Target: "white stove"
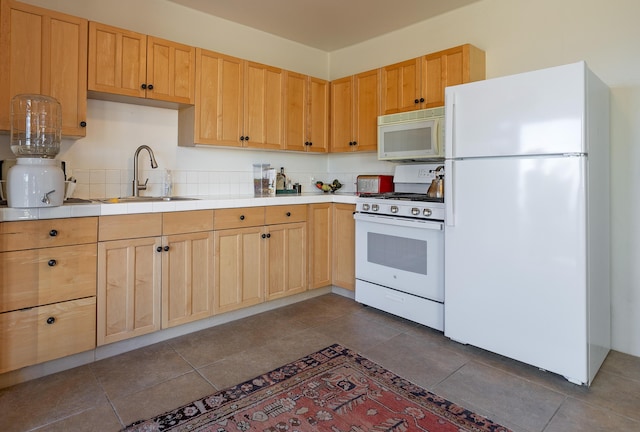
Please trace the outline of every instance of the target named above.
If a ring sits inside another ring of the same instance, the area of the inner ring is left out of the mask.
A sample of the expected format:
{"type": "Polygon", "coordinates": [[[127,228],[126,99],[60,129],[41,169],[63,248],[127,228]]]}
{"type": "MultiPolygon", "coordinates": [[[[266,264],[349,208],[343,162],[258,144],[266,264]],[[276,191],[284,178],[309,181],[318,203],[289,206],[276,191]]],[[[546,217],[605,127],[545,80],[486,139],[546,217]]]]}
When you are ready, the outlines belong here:
{"type": "Polygon", "coordinates": [[[442,331],[444,327],[444,225],[445,207],[443,198],[431,198],[426,194],[440,164],[420,164],[415,165],[397,165],[394,175],[394,192],[362,195],[357,198],[355,218],[356,224],[356,301],[442,331]]]}

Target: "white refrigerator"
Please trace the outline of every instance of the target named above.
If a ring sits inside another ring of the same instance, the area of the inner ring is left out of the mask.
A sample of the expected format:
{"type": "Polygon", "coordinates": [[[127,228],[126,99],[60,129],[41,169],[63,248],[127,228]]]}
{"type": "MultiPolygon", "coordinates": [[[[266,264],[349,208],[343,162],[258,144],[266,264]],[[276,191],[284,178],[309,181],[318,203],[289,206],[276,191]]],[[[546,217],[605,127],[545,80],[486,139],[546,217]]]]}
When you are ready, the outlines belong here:
{"type": "Polygon", "coordinates": [[[589,385],[610,349],[609,178],[609,88],[583,62],[446,88],[445,137],[445,335],[456,341],[485,349],[561,375],[573,383],[589,385]]]}

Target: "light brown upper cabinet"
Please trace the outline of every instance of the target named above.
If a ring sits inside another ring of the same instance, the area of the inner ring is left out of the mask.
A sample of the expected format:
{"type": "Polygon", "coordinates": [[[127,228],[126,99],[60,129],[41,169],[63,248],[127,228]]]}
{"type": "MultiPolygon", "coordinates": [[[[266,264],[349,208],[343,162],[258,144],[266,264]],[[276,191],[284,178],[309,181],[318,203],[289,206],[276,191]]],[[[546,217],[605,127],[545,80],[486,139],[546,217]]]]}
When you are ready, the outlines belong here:
{"type": "Polygon", "coordinates": [[[266,149],[282,149],[284,144],[283,120],[284,88],[284,72],[280,69],[198,48],[196,52],[196,106],[183,108],[179,114],[179,145],[190,146],[197,144],[205,144],[266,149]]]}
{"type": "Polygon", "coordinates": [[[285,139],[285,149],[295,151],[318,152],[326,153],[328,149],[329,135],[329,85],[328,81],[289,71],[285,74],[285,101],[284,105],[285,139]]]}
{"type": "Polygon", "coordinates": [[[485,52],[469,44],[459,46],[381,68],[381,94],[382,114],[391,114],[419,109],[444,106],[444,87],[485,79],[485,52]]]}
{"type": "Polygon", "coordinates": [[[62,134],[68,137],[84,137],[86,132],[87,66],[87,20],[28,5],[10,0],[1,0],[0,9],[0,130],[10,131],[10,101],[14,95],[27,93],[49,95],[61,102],[63,119],[62,134]]]}
{"type": "Polygon", "coordinates": [[[380,113],[380,74],[378,69],[339,79],[331,82],[331,139],[330,152],[374,151],[377,149],[377,118],[380,113]]]}
{"type": "Polygon", "coordinates": [[[89,22],[88,91],[106,94],[129,96],[188,105],[194,104],[195,96],[195,48],[174,42],[121,29],[94,22],[89,22]]]}

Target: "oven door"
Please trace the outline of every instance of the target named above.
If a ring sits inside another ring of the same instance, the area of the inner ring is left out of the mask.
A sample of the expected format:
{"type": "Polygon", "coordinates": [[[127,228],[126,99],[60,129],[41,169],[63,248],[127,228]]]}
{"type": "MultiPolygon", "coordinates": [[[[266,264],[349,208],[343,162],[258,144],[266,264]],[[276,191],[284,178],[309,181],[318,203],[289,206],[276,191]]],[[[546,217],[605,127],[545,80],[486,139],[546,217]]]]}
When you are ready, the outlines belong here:
{"type": "Polygon", "coordinates": [[[356,221],[356,279],[361,280],[439,302],[444,302],[444,224],[440,222],[356,213],[354,217],[356,221]]]}

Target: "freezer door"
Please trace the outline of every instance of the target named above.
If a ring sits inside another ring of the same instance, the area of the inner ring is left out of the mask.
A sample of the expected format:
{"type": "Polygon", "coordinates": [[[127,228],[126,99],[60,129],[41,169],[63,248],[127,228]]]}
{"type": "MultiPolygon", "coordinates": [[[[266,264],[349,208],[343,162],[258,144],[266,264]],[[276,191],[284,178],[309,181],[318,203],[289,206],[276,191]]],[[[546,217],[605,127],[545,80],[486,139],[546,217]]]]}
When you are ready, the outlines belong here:
{"type": "Polygon", "coordinates": [[[586,248],[585,177],[587,158],[583,157],[541,157],[473,159],[451,162],[450,180],[452,224],[448,219],[445,229],[445,335],[457,341],[470,344],[562,375],[574,382],[587,383],[586,248]]]}
{"type": "Polygon", "coordinates": [[[445,149],[447,158],[547,154],[586,153],[584,134],[585,100],[585,63],[581,62],[568,65],[446,88],[445,125],[445,149]]]}

